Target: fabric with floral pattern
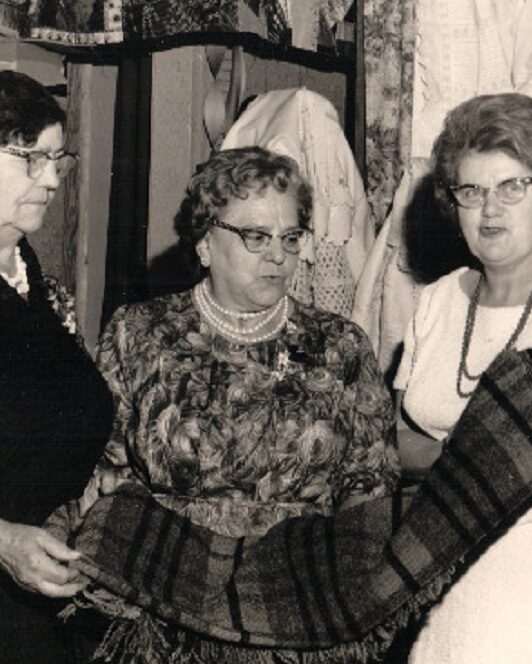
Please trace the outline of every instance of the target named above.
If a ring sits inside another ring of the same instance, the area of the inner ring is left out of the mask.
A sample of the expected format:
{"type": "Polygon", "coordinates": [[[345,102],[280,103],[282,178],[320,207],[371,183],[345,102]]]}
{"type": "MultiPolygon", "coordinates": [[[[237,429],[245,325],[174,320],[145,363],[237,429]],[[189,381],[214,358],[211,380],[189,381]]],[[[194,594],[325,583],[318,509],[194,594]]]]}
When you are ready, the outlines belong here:
{"type": "Polygon", "coordinates": [[[365,0],[364,5],[364,55],[366,98],[366,159],[368,188],[367,193],[379,230],[384,222],[403,172],[409,167],[411,150],[414,58],[416,23],[416,0],[365,0]]]}
{"type": "Polygon", "coordinates": [[[216,334],[200,318],[189,291],[123,307],[116,312],[100,341],[99,366],[115,397],[116,416],[113,436],[97,469],[93,485],[111,468],[116,475],[144,483],[162,504],[213,530],[234,536],[262,534],[279,521],[304,514],[329,514],[351,503],[392,492],[399,474],[391,398],[382,380],[368,340],[360,328],[341,317],[291,301],[293,308],[287,327],[277,339],[246,346],[235,344],[216,334]]]}

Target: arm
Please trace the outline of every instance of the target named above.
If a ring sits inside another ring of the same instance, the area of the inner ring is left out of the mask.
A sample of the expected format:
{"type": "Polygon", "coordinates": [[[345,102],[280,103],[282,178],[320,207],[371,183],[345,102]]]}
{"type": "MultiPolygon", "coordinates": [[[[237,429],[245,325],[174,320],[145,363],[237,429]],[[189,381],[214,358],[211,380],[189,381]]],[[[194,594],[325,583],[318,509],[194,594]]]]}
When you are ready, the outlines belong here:
{"type": "Polygon", "coordinates": [[[126,378],[123,360],[127,342],[124,320],[126,309],[121,307],[115,314],[102,334],[97,351],[97,365],[113,396],[115,414],[112,433],[110,438],[79,503],[79,514],[82,518],[100,496],[114,492],[119,485],[126,481],[132,481],[136,478],[129,463],[128,450],[128,434],[132,417],[132,404],[129,384],[126,378]]]}
{"type": "Polygon", "coordinates": [[[408,418],[403,416],[402,403],[404,391],[397,391],[396,396],[396,415],[398,448],[403,477],[408,480],[421,481],[441,454],[443,447],[443,442],[435,439],[409,424],[408,418]]]}
{"type": "MultiPolygon", "coordinates": [[[[266,647],[328,648],[337,645],[339,652],[327,651],[315,661],[362,661],[383,652],[398,629],[436,600],[467,560],[473,560],[531,504],[532,498],[532,450],[528,434],[532,423],[529,394],[531,361],[528,353],[505,353],[482,380],[452,433],[446,451],[436,463],[440,472],[432,471],[391,538],[392,501],[388,498],[371,500],[328,518],[311,517],[288,520],[274,527],[261,540],[235,540],[214,534],[173,514],[167,532],[172,545],[162,550],[159,538],[145,538],[144,560],[154,560],[145,581],[140,566],[124,565],[131,557],[122,555],[126,541],[137,543],[138,525],[144,513],[142,496],[118,492],[91,513],[92,526],[77,543],[87,555],[87,572],[97,578],[101,575],[106,587],[131,596],[131,587],[143,590],[134,596],[141,598],[146,589],[166,588],[161,606],[153,595],[145,605],[149,611],[168,619],[170,609],[172,618],[188,628],[226,640],[266,647]],[[168,570],[180,580],[168,586],[168,570]],[[114,544],[121,555],[108,555],[114,544]],[[490,418],[489,430],[485,428],[486,415],[490,418]],[[113,511],[105,503],[112,500],[113,511]]],[[[165,512],[163,507],[151,504],[153,510],[165,512]]]]}
{"type": "Polygon", "coordinates": [[[390,393],[385,385],[370,344],[364,333],[359,328],[354,328],[353,332],[347,335],[345,341],[354,337],[355,343],[347,353],[344,359],[344,379],[343,402],[341,406],[343,421],[347,424],[350,441],[342,461],[340,490],[336,501],[341,510],[368,499],[389,495],[393,492],[400,475],[400,466],[397,452],[393,405],[390,393]]]}

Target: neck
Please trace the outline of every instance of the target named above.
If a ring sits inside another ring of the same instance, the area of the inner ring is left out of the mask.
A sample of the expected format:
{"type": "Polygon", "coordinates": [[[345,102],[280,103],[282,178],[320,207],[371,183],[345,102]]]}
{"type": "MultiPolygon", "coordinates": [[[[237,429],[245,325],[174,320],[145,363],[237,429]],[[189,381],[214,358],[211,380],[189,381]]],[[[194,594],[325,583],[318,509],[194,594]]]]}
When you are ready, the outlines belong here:
{"type": "Polygon", "coordinates": [[[204,318],[215,331],[231,340],[241,343],[255,343],[277,336],[287,322],[288,308],[288,297],[284,297],[271,307],[259,312],[252,312],[236,313],[225,309],[221,310],[207,289],[204,281],[194,288],[194,298],[200,312],[204,318]]]}
{"type": "Polygon", "coordinates": [[[495,271],[486,269],[484,273],[485,278],[483,287],[481,292],[480,303],[489,306],[513,306],[525,304],[529,298],[532,288],[532,269],[526,274],[504,271],[495,271]]]}

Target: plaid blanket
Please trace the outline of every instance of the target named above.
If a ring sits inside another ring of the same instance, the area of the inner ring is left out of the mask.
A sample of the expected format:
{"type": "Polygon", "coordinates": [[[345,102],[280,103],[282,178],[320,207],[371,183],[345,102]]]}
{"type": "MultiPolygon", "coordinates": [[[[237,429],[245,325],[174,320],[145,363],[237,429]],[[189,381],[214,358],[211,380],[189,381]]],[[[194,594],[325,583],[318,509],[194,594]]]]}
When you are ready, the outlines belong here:
{"type": "Polygon", "coordinates": [[[436,600],[451,581],[532,504],[532,355],[527,351],[502,353],[485,373],[441,456],[405,513],[396,532],[392,534],[393,500],[377,499],[330,517],[293,518],[273,528],[260,540],[232,540],[200,528],[162,508],[140,488],[126,485],[114,495],[97,501],[73,541],[84,554],[80,567],[95,580],[96,589],[85,601],[116,617],[101,652],[111,657],[129,651],[129,661],[157,662],[162,661],[251,662],[367,662],[385,652],[397,630],[436,600]]]}

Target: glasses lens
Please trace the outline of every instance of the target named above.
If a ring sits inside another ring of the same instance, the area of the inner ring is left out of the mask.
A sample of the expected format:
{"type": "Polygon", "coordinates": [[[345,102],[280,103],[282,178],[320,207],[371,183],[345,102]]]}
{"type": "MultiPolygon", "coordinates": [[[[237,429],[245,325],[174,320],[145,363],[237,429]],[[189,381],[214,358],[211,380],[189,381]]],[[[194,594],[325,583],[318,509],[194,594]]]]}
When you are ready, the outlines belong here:
{"type": "Polygon", "coordinates": [[[41,175],[45,168],[48,161],[48,157],[45,153],[37,152],[29,152],[28,155],[27,167],[28,169],[28,176],[32,178],[37,178],[41,175]]]}
{"type": "Polygon", "coordinates": [[[466,186],[461,188],[453,190],[453,194],[459,205],[468,208],[480,207],[483,203],[484,199],[484,192],[480,187],[472,186],[466,186]]]}
{"type": "Polygon", "coordinates": [[[303,230],[292,231],[281,236],[283,249],[288,253],[295,254],[300,252],[306,242],[307,238],[307,233],[303,230]]]}
{"type": "Polygon", "coordinates": [[[76,160],[73,155],[65,154],[60,157],[55,161],[56,167],[56,172],[59,178],[64,178],[68,174],[75,164],[76,160]]]}
{"type": "Polygon", "coordinates": [[[68,154],[64,154],[57,157],[53,157],[45,153],[35,151],[29,153],[28,166],[28,175],[32,178],[37,178],[41,176],[49,161],[53,162],[55,166],[57,176],[60,178],[64,178],[76,162],[75,156],[68,154]]]}
{"type": "Polygon", "coordinates": [[[524,196],[526,192],[526,185],[518,179],[511,179],[501,183],[497,186],[496,191],[498,198],[504,203],[510,204],[519,202],[524,196]]]}
{"type": "Polygon", "coordinates": [[[265,250],[269,244],[271,237],[267,234],[252,230],[245,229],[241,231],[244,242],[247,249],[251,252],[255,253],[259,253],[265,250]]]}

